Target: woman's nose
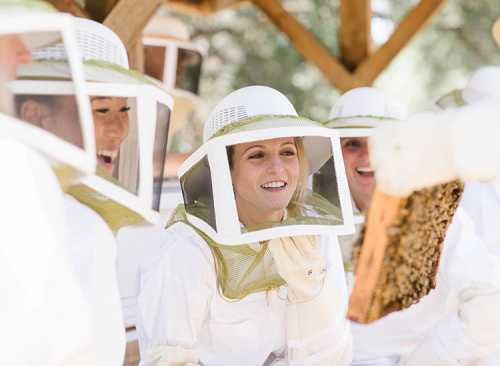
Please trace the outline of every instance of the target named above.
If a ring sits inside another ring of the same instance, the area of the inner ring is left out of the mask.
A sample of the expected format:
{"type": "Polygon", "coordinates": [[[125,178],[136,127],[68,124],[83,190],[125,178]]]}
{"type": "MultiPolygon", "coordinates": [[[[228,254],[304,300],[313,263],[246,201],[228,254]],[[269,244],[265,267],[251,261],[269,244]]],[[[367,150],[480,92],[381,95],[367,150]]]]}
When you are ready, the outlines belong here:
{"type": "Polygon", "coordinates": [[[367,162],[369,162],[369,152],[368,145],[366,144],[364,144],[361,149],[360,152],[360,158],[367,162]]]}
{"type": "Polygon", "coordinates": [[[114,118],[113,119],[108,125],[107,131],[107,135],[110,137],[116,138],[123,139],[127,129],[127,123],[126,119],[122,116],[120,115],[123,113],[119,113],[119,115],[114,118]]]}
{"type": "Polygon", "coordinates": [[[271,158],[270,159],[268,169],[269,172],[282,172],[284,169],[284,163],[280,156],[275,156],[271,158]]]}

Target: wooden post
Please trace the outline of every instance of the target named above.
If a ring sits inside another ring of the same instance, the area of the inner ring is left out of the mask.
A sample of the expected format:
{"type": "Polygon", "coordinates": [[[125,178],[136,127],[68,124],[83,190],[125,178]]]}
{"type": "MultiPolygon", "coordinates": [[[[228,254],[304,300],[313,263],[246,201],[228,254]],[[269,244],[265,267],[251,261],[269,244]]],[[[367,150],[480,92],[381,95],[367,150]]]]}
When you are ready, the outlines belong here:
{"type": "Polygon", "coordinates": [[[372,15],[371,4],[371,0],[341,0],[340,7],[340,29],[339,36],[340,40],[341,58],[342,62],[350,71],[354,71],[363,61],[369,57],[371,50],[372,43],[371,32],[371,21],[372,15]]]}
{"type": "Polygon", "coordinates": [[[132,43],[130,47],[127,47],[127,49],[129,60],[130,68],[138,71],[144,74],[144,47],[142,41],[142,36],[140,36],[132,43]]]}
{"type": "Polygon", "coordinates": [[[346,91],[358,86],[362,86],[362,83],[358,82],[334,56],[316,39],[312,33],[308,30],[290,14],[283,8],[279,0],[253,0],[253,3],[261,9],[277,27],[281,31],[286,34],[291,42],[300,53],[319,68],[327,79],[341,91],[346,91]]]}
{"type": "Polygon", "coordinates": [[[105,20],[106,17],[111,11],[118,1],[119,0],[86,0],[85,4],[85,8],[87,12],[91,15],[92,19],[101,23],[105,20]]]}
{"type": "Polygon", "coordinates": [[[112,29],[121,39],[129,51],[132,46],[142,34],[143,29],[161,4],[162,0],[141,0],[140,3],[136,0],[120,0],[111,11],[102,23],[112,29]]]}
{"type": "Polygon", "coordinates": [[[188,0],[164,0],[165,5],[170,8],[175,9],[180,11],[201,13],[203,15],[209,15],[220,10],[242,4],[245,0],[200,0],[196,1],[188,0]]]}
{"type": "Polygon", "coordinates": [[[447,0],[422,0],[404,19],[398,26],[387,42],[382,46],[359,66],[355,73],[356,78],[369,86],[378,76],[389,64],[400,51],[413,37],[439,9],[447,0]]]}
{"type": "Polygon", "coordinates": [[[70,13],[71,14],[78,17],[89,18],[89,14],[77,3],[73,0],[48,0],[48,2],[52,4],[55,8],[62,12],[70,13]]]}

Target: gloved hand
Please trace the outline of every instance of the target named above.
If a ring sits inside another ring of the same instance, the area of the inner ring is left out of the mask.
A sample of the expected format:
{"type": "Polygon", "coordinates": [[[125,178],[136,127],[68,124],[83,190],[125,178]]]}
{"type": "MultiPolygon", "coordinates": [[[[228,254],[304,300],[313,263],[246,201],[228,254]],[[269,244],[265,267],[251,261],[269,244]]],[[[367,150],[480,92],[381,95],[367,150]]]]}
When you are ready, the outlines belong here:
{"type": "Polygon", "coordinates": [[[500,145],[498,141],[500,137],[500,125],[498,119],[500,108],[498,99],[491,98],[464,107],[433,113],[422,113],[413,116],[405,122],[379,127],[370,138],[370,162],[375,171],[378,188],[385,193],[396,196],[407,196],[413,191],[458,179],[465,181],[487,181],[497,179],[500,175],[500,145]]]}
{"type": "Polygon", "coordinates": [[[409,195],[415,190],[456,179],[456,174],[452,161],[452,153],[450,133],[451,122],[439,120],[439,114],[430,112],[415,115],[406,121],[398,124],[383,126],[376,128],[369,141],[370,163],[375,172],[377,185],[380,190],[387,194],[403,197],[409,195]]]}
{"type": "Polygon", "coordinates": [[[321,292],[326,274],[326,263],[321,254],[319,242],[315,236],[299,236],[295,237],[284,237],[270,240],[268,247],[274,260],[279,274],[288,283],[288,298],[290,302],[295,303],[307,302],[313,299],[321,292]]]}

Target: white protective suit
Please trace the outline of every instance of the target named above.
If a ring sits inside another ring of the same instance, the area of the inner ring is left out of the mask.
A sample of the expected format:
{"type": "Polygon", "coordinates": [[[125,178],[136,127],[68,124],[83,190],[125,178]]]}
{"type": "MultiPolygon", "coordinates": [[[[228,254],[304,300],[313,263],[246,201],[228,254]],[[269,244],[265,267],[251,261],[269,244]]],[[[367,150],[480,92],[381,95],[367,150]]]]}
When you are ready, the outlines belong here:
{"type": "Polygon", "coordinates": [[[97,353],[97,365],[108,366],[122,366],[125,352],[125,331],[118,288],[116,269],[116,242],[112,232],[105,222],[96,212],[79,202],[71,196],[66,194],[64,198],[64,205],[67,222],[67,228],[70,241],[68,247],[74,271],[83,291],[84,295],[90,306],[91,313],[92,337],[97,353]]]}
{"type": "MultiPolygon", "coordinates": [[[[498,218],[500,215],[500,180],[489,182],[468,182],[465,186],[465,188],[461,202],[461,205],[474,222],[476,235],[480,237],[490,252],[496,257],[500,257],[500,229],[498,225],[498,218]]],[[[481,364],[481,366],[491,366],[500,365],[500,345],[496,353],[481,364]]]]}
{"type": "Polygon", "coordinates": [[[288,303],[286,287],[266,292],[253,293],[238,301],[225,300],[218,290],[213,255],[206,242],[189,225],[177,223],[165,231],[160,255],[141,272],[137,319],[142,365],[227,365],[252,366],[263,365],[346,365],[350,363],[351,339],[348,323],[344,321],[347,304],[347,293],[339,247],[335,236],[321,236],[322,251],[327,263],[327,274],[323,289],[319,295],[309,302],[294,304],[288,303]],[[320,304],[326,297],[331,297],[326,305],[320,304]],[[334,363],[328,361],[341,357],[346,358],[334,363]]]}
{"type": "Polygon", "coordinates": [[[395,365],[401,357],[400,365],[475,365],[485,360],[498,348],[500,332],[500,317],[497,310],[500,305],[500,258],[493,256],[477,235],[473,221],[464,209],[459,207],[447,232],[437,280],[437,287],[418,303],[405,310],[391,314],[369,325],[352,324],[354,344],[354,358],[361,365],[395,365]],[[393,363],[380,363],[383,357],[391,358],[393,363]]]}
{"type": "MultiPolygon", "coordinates": [[[[500,214],[498,177],[500,173],[500,155],[498,113],[499,109],[498,98],[485,99],[466,106],[430,114],[417,115],[404,124],[377,129],[370,142],[371,161],[376,171],[379,188],[387,193],[395,195],[405,195],[421,187],[444,182],[458,178],[467,182],[460,206],[467,214],[472,223],[474,235],[481,244],[481,252],[489,255],[481,263],[498,262],[500,250],[500,233],[497,228],[500,214]]],[[[464,319],[464,327],[475,328],[475,332],[469,332],[470,339],[487,354],[491,353],[494,344],[500,349],[500,322],[497,309],[500,305],[499,291],[492,288],[477,296],[471,295],[469,311],[475,315],[464,319]]],[[[492,272],[490,282],[496,280],[494,287],[498,288],[500,281],[492,272]]],[[[495,358],[489,358],[484,364],[495,365],[495,358]]],[[[500,363],[500,359],[497,352],[496,363],[500,363]]],[[[495,272],[496,267],[489,270],[495,272]]]]}
{"type": "Polygon", "coordinates": [[[18,142],[8,139],[0,139],[0,157],[2,169],[5,173],[0,180],[0,220],[2,227],[0,235],[0,289],[2,296],[0,307],[0,323],[2,327],[0,338],[1,350],[0,354],[1,364],[8,365],[95,365],[95,356],[89,326],[89,309],[77,281],[73,275],[67,250],[68,241],[65,220],[62,192],[49,164],[38,153],[18,142]]]}

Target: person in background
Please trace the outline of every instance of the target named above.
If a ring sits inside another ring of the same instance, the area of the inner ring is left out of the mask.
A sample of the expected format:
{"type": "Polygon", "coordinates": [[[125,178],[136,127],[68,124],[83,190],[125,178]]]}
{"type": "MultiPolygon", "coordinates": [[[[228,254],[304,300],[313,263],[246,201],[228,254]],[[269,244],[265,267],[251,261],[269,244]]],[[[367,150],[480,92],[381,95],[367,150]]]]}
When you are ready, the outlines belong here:
{"type": "MultiPolygon", "coordinates": [[[[497,301],[500,284],[498,273],[498,259],[490,255],[483,240],[474,230],[474,224],[461,203],[447,232],[438,274],[437,287],[417,303],[406,309],[389,315],[368,325],[352,324],[354,347],[354,365],[473,365],[486,361],[500,344],[496,330],[486,323],[496,324],[497,318],[495,309],[498,305],[497,301]]],[[[342,110],[343,129],[348,126],[352,128],[359,127],[360,117],[372,121],[371,132],[366,133],[370,138],[380,130],[397,129],[403,132],[409,122],[404,121],[387,123],[383,121],[384,115],[379,112],[388,109],[383,107],[392,103],[379,91],[373,88],[370,93],[363,93],[356,89],[347,93],[338,100],[334,109],[342,110]],[[365,106],[374,106],[370,111],[365,106]]],[[[402,149],[410,154],[419,154],[416,150],[409,150],[417,145],[424,147],[423,141],[427,141],[428,137],[411,133],[412,145],[402,149]]],[[[416,167],[413,162],[408,161],[409,166],[390,177],[394,179],[409,180],[413,177],[417,180],[418,173],[412,172],[410,176],[406,175],[405,170],[416,167]]],[[[371,149],[369,150],[371,166],[374,170],[378,185],[379,170],[379,158],[374,162],[371,149]]],[[[425,122],[429,117],[430,113],[423,113],[409,118],[425,122]]],[[[393,144],[388,139],[384,143],[393,144]]],[[[378,139],[377,146],[383,143],[378,139]]],[[[390,161],[392,157],[384,156],[390,161]]]]}

